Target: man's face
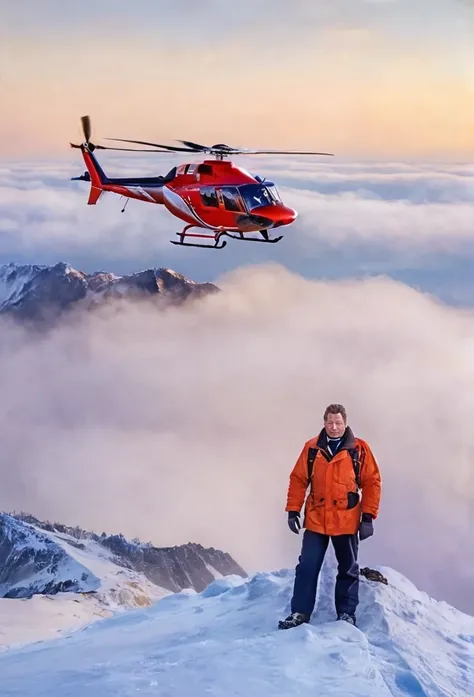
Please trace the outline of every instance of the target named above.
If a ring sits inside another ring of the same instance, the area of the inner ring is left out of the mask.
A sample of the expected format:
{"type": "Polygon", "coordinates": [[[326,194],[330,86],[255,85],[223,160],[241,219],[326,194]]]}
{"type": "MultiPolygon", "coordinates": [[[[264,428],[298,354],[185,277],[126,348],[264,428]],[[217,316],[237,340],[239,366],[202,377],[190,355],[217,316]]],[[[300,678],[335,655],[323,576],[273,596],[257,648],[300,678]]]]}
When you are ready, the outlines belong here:
{"type": "Polygon", "coordinates": [[[332,438],[337,438],[341,437],[344,433],[345,429],[345,423],[342,416],[339,412],[338,414],[328,414],[327,419],[325,422],[325,428],[328,436],[332,438]]]}

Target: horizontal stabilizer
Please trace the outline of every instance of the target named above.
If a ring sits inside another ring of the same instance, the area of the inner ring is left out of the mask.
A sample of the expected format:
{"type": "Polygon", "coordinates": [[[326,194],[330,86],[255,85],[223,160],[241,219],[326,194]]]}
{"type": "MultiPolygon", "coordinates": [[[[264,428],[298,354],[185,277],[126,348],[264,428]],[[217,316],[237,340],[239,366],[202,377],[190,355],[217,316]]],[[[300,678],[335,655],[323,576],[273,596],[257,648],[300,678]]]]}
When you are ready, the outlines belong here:
{"type": "Polygon", "coordinates": [[[81,175],[76,177],[71,177],[71,180],[75,180],[84,181],[90,182],[91,180],[90,174],[87,170],[84,174],[81,175]]]}

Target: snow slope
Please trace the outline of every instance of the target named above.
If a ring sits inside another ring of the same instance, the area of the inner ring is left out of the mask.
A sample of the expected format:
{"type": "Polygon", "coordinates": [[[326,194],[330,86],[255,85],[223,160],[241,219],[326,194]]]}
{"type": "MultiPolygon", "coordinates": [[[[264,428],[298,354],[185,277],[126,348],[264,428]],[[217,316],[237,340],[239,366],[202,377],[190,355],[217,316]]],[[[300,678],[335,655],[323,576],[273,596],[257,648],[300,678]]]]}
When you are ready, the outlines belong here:
{"type": "Polygon", "coordinates": [[[77,592],[85,592],[97,590],[101,581],[83,564],[76,559],[76,555],[72,555],[63,546],[58,544],[54,536],[47,535],[36,527],[21,523],[11,516],[0,513],[0,548],[2,565],[0,569],[0,597],[4,597],[8,592],[9,597],[24,597],[29,594],[62,590],[71,590],[77,592]]]}
{"type": "Polygon", "coordinates": [[[441,602],[434,601],[393,570],[380,568],[390,581],[388,586],[361,579],[361,601],[358,613],[359,629],[334,620],[333,599],[334,567],[328,564],[324,568],[317,609],[310,624],[284,631],[276,630],[278,620],[287,614],[294,572],[260,573],[246,580],[236,576],[216,580],[200,595],[190,590],[170,595],[148,608],[131,611],[89,626],[62,639],[34,644],[0,654],[1,697],[128,697],[135,695],[162,697],[330,697],[334,695],[348,697],[467,697],[474,694],[474,619],[441,602]]]}
{"type": "Polygon", "coordinates": [[[70,535],[50,532],[49,536],[54,540],[79,564],[85,566],[96,577],[100,579],[100,585],[95,595],[100,601],[101,605],[112,610],[149,605],[158,599],[168,595],[169,591],[149,581],[143,573],[119,565],[116,558],[112,552],[93,540],[81,540],[82,548],[74,545],[74,539],[70,535]]]}
{"type": "Polygon", "coordinates": [[[14,544],[12,552],[4,565],[11,561],[13,567],[24,551],[28,552],[29,560],[19,564],[20,582],[0,585],[0,590],[14,591],[18,588],[25,588],[32,592],[39,592],[43,589],[78,578],[87,577],[72,591],[41,595],[34,595],[30,598],[0,598],[0,651],[12,645],[58,636],[69,630],[78,628],[91,622],[131,608],[147,606],[171,592],[149,581],[144,574],[117,564],[113,553],[93,540],[85,539],[78,546],[78,540],[67,534],[45,532],[36,526],[22,524],[3,513],[3,530],[6,536],[10,533],[14,544]],[[32,554],[43,554],[42,563],[30,564],[32,554]],[[33,573],[28,573],[30,567],[33,573]]]}
{"type": "Polygon", "coordinates": [[[12,263],[5,265],[0,265],[0,310],[10,305],[14,305],[20,298],[25,287],[32,282],[41,267],[35,266],[17,265],[12,263]]]}
{"type": "Polygon", "coordinates": [[[12,645],[54,637],[60,637],[63,633],[94,621],[132,608],[148,606],[175,590],[186,588],[201,590],[213,579],[236,573],[245,577],[245,573],[229,555],[221,551],[190,543],[173,548],[155,548],[148,543],[130,542],[120,535],[102,536],[58,524],[52,527],[37,520],[37,525],[0,512],[0,652],[12,645]]]}
{"type": "Polygon", "coordinates": [[[0,594],[9,593],[9,598],[24,597],[36,593],[54,594],[53,589],[67,590],[82,595],[92,592],[106,604],[134,606],[146,604],[142,602],[126,602],[124,587],[140,586],[149,597],[155,599],[168,593],[164,589],[149,581],[144,574],[126,566],[112,551],[92,539],[83,538],[79,541],[69,534],[42,530],[38,526],[21,522],[9,515],[0,513],[2,536],[0,540],[5,545],[9,544],[6,558],[2,559],[2,568],[0,568],[0,594]],[[22,596],[18,595],[19,590],[23,591],[22,596]],[[65,584],[67,588],[61,588],[61,584],[65,584]]]}
{"type": "Polygon", "coordinates": [[[115,612],[104,604],[100,598],[67,592],[54,595],[36,595],[29,599],[8,599],[0,598],[0,654],[11,646],[20,645],[30,642],[59,638],[96,620],[112,616],[115,612]]]}

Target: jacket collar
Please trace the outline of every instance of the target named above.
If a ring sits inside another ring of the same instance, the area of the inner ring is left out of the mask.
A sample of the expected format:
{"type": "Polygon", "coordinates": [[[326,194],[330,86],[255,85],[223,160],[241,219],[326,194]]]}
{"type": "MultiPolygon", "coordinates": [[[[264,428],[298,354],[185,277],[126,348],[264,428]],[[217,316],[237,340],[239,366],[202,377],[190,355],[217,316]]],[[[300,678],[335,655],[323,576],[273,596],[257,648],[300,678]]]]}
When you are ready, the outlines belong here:
{"type": "MultiPolygon", "coordinates": [[[[356,445],[355,437],[353,432],[351,428],[347,426],[343,435],[341,443],[336,454],[336,455],[343,450],[348,449],[354,448],[356,445]]],[[[326,453],[328,453],[328,440],[326,431],[324,427],[319,434],[317,438],[317,442],[316,446],[322,450],[326,453]]]]}

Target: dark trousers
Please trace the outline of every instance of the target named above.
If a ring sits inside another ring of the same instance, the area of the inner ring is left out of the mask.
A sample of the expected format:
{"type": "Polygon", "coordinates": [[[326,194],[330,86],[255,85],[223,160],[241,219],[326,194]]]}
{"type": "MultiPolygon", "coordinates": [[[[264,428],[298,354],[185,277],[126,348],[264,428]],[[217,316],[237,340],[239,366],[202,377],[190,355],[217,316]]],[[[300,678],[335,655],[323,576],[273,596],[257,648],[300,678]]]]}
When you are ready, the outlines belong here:
{"type": "Polygon", "coordinates": [[[331,537],[305,529],[303,536],[302,549],[296,569],[293,594],[291,605],[291,612],[297,612],[311,615],[314,609],[318,579],[330,539],[331,538],[338,564],[335,589],[335,603],[337,615],[344,613],[354,614],[358,603],[359,581],[359,568],[357,560],[358,552],[358,535],[339,535],[331,537]]]}

